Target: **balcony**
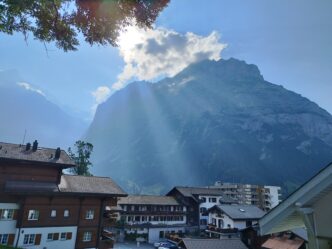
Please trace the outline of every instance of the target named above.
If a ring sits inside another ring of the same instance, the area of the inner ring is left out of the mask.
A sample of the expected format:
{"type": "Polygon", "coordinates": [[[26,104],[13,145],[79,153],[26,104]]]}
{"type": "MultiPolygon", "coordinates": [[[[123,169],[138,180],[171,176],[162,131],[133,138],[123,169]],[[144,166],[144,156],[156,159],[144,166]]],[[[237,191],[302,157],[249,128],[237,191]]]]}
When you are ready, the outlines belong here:
{"type": "Polygon", "coordinates": [[[207,229],[207,231],[215,232],[223,234],[233,234],[238,232],[238,229],[236,228],[217,228],[216,225],[210,224],[208,224],[207,229]]]}
{"type": "Polygon", "coordinates": [[[103,217],[104,217],[103,222],[103,226],[108,227],[116,226],[117,222],[119,219],[119,214],[117,213],[104,212],[103,217]]]}

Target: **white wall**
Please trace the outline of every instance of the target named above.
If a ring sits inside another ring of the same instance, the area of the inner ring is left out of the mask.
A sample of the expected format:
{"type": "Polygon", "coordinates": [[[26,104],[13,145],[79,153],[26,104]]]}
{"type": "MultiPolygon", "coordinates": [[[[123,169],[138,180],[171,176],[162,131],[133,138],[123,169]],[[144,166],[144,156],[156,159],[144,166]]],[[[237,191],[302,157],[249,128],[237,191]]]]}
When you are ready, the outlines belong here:
{"type": "MultiPolygon", "coordinates": [[[[213,218],[216,219],[216,224],[218,228],[219,228],[227,229],[229,224],[231,229],[232,228],[242,229],[246,228],[246,222],[245,220],[235,221],[230,218],[230,217],[225,214],[222,215],[222,217],[218,217],[217,214],[218,213],[214,213],[210,212],[209,215],[209,223],[212,223],[212,220],[213,218]],[[218,227],[218,221],[220,218],[223,222],[223,227],[218,227]]],[[[257,222],[258,221],[253,221],[253,223],[257,222]]]]}
{"type": "Polygon", "coordinates": [[[273,208],[279,204],[280,200],[280,198],[278,190],[279,190],[280,192],[281,188],[277,186],[265,186],[263,187],[269,189],[270,193],[270,196],[271,208],[273,208]]]}
{"type": "Polygon", "coordinates": [[[159,235],[160,235],[160,231],[164,231],[164,235],[167,232],[175,231],[177,234],[180,231],[185,232],[185,228],[183,227],[174,227],[170,228],[149,228],[149,232],[148,241],[150,243],[154,243],[159,241],[160,240],[159,235]]]}
{"type": "MultiPolygon", "coordinates": [[[[77,232],[77,228],[78,227],[75,226],[71,227],[50,227],[28,228],[22,228],[21,231],[19,239],[18,247],[32,249],[45,249],[43,248],[50,249],[74,249],[75,247],[76,238],[77,232]],[[24,234],[42,234],[41,239],[41,241],[40,245],[29,245],[23,246],[24,234]],[[47,241],[47,237],[48,233],[59,233],[59,240],[53,241],[47,241]],[[60,234],[64,232],[71,232],[72,236],[71,240],[60,240],[60,234]]],[[[15,242],[16,244],[17,234],[16,236],[15,242]]]]}
{"type": "MultiPolygon", "coordinates": [[[[16,234],[16,220],[0,220],[0,234],[16,234]]],[[[15,203],[0,203],[0,209],[13,209],[17,210],[19,209],[19,205],[15,203]]]]}
{"type": "MultiPolygon", "coordinates": [[[[199,198],[203,198],[202,197],[206,198],[206,202],[200,203],[199,209],[200,208],[204,208],[208,209],[216,205],[220,204],[219,199],[220,201],[220,196],[212,196],[204,195],[200,195],[199,198]],[[209,202],[209,198],[216,198],[216,202],[209,202]]],[[[208,220],[208,216],[202,216],[202,214],[200,211],[200,220],[203,219],[207,220],[208,224],[209,223],[208,220]]]]}

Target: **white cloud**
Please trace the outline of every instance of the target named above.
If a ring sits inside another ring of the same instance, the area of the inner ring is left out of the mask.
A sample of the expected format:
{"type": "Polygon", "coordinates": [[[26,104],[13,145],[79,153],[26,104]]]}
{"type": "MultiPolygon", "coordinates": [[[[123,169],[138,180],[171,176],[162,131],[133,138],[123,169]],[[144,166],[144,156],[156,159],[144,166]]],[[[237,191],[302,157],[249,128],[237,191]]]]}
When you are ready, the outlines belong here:
{"type": "Polygon", "coordinates": [[[18,86],[22,87],[27,90],[35,92],[43,96],[45,96],[45,94],[42,90],[35,88],[28,83],[26,82],[18,82],[17,85],[20,85],[18,86]]]}
{"type": "MultiPolygon", "coordinates": [[[[123,70],[118,76],[116,81],[110,88],[103,86],[98,87],[92,94],[95,99],[95,103],[92,107],[92,113],[94,113],[98,105],[106,100],[111,94],[127,85],[129,80],[133,79],[144,80],[153,80],[159,77],[167,76],[171,77],[178,73],[191,64],[205,59],[218,60],[221,58],[220,53],[227,45],[219,42],[220,36],[218,32],[214,31],[207,36],[202,36],[189,32],[182,34],[175,31],[164,28],[147,29],[143,29],[136,26],[130,26],[125,31],[120,34],[118,42],[119,46],[119,53],[125,63],[123,70]]],[[[184,85],[187,81],[181,83],[184,85]]]]}
{"type": "Polygon", "coordinates": [[[220,34],[214,31],[209,36],[201,36],[190,32],[183,34],[170,30],[164,28],[148,29],[147,30],[132,26],[120,35],[119,40],[119,52],[125,63],[124,69],[118,76],[118,80],[111,87],[112,92],[120,89],[125,86],[130,79],[135,78],[142,80],[152,80],[162,76],[173,76],[182,70],[190,64],[206,59],[217,60],[221,58],[220,53],[227,46],[219,42],[220,34]]]}
{"type": "Polygon", "coordinates": [[[106,86],[101,86],[96,89],[96,90],[91,93],[94,98],[95,98],[95,102],[98,104],[99,104],[105,101],[110,94],[111,92],[110,88],[106,86]]]}
{"type": "Polygon", "coordinates": [[[96,90],[91,92],[91,94],[94,98],[94,103],[92,107],[91,108],[92,114],[94,114],[98,105],[102,103],[108,98],[111,93],[111,89],[109,87],[105,86],[99,86],[96,90]]]}

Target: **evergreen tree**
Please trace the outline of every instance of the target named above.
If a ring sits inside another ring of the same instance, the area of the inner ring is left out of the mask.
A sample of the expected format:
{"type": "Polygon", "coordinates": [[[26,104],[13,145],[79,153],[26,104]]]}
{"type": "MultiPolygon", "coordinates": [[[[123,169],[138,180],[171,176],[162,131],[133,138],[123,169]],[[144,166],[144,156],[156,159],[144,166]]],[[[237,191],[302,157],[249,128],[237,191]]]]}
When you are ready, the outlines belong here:
{"type": "Polygon", "coordinates": [[[71,169],[71,173],[78,175],[91,176],[93,175],[90,172],[90,168],[92,164],[89,159],[93,150],[93,146],[91,143],[85,142],[81,140],[78,140],[74,145],[75,149],[75,153],[69,146],[68,151],[68,153],[70,157],[75,163],[77,167],[71,169]]]}

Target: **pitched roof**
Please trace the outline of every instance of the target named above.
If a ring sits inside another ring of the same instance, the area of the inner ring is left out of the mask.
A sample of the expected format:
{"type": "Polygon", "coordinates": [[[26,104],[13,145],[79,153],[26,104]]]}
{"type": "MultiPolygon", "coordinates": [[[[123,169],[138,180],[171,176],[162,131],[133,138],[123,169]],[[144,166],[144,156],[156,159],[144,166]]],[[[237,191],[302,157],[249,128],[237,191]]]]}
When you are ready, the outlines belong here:
{"type": "Polygon", "coordinates": [[[164,196],[144,195],[130,195],[132,196],[123,197],[119,199],[118,204],[134,204],[153,205],[180,205],[174,197],[170,196],[164,196]]]}
{"type": "Polygon", "coordinates": [[[186,249],[237,249],[248,249],[240,239],[194,239],[184,238],[180,244],[184,245],[186,249]]]}
{"type": "Polygon", "coordinates": [[[42,162],[55,165],[56,166],[60,166],[64,168],[73,167],[75,166],[75,163],[72,161],[64,150],[61,150],[60,157],[59,159],[55,159],[54,157],[56,149],[38,147],[36,151],[30,150],[26,151],[26,145],[8,143],[0,142],[0,160],[22,160],[27,161],[42,162]]]}
{"type": "Polygon", "coordinates": [[[332,163],[331,163],[306,182],[277,206],[275,207],[259,220],[260,232],[262,235],[286,231],[296,228],[302,228],[306,227],[305,222],[301,213],[306,211],[304,207],[310,207],[330,193],[332,192],[332,163]]]}
{"type": "Polygon", "coordinates": [[[74,193],[93,194],[108,195],[125,196],[127,195],[111,178],[105,177],[86,176],[70,175],[62,175],[61,180],[59,187],[60,192],[65,193],[74,193]]]}
{"type": "Polygon", "coordinates": [[[176,186],[175,189],[176,189],[183,195],[187,197],[191,197],[194,195],[214,195],[218,196],[219,195],[223,195],[223,190],[217,188],[199,187],[186,187],[176,186]]]}
{"type": "Polygon", "coordinates": [[[221,196],[224,203],[234,203],[235,201],[231,197],[227,197],[224,193],[222,189],[213,187],[214,188],[208,187],[185,187],[177,186],[173,188],[169,193],[174,189],[178,190],[182,195],[186,197],[190,197],[196,199],[195,195],[217,196],[221,196]]]}
{"type": "Polygon", "coordinates": [[[210,210],[214,208],[216,208],[221,211],[228,215],[231,218],[235,220],[257,220],[264,216],[265,212],[256,206],[252,205],[215,205],[215,206],[209,209],[210,210]]]}

